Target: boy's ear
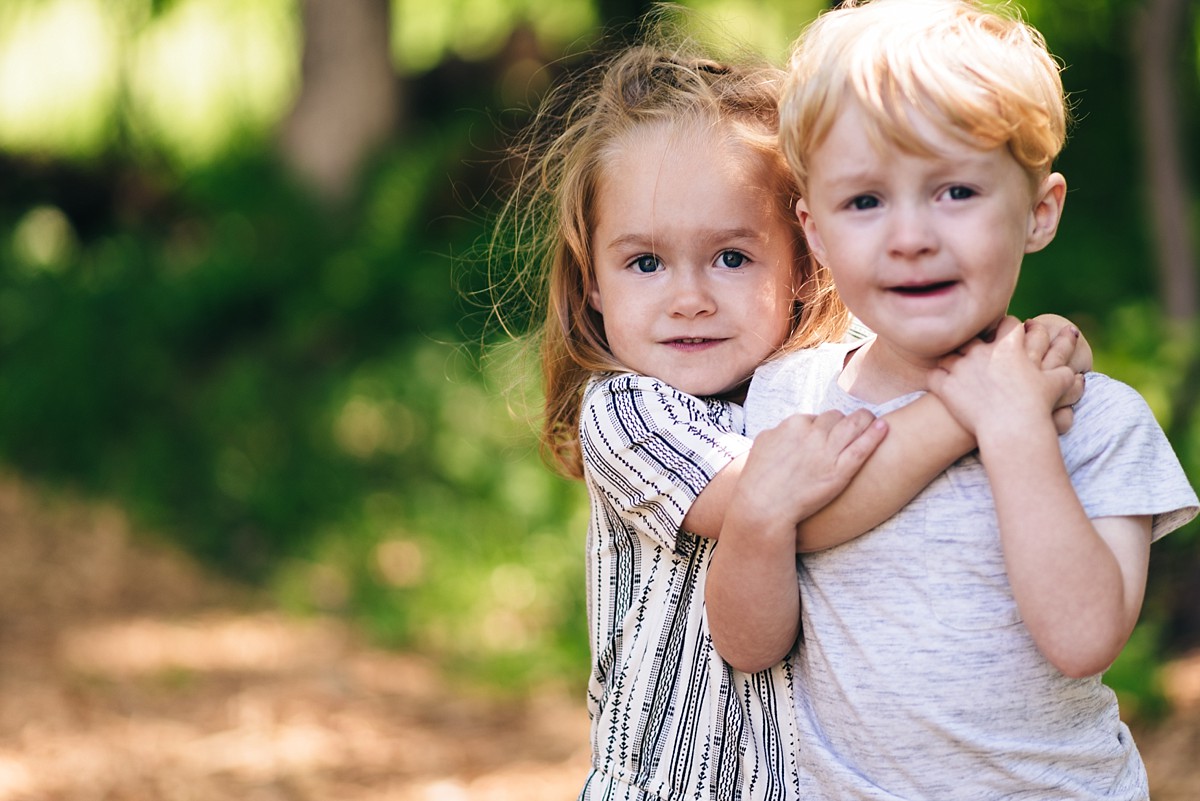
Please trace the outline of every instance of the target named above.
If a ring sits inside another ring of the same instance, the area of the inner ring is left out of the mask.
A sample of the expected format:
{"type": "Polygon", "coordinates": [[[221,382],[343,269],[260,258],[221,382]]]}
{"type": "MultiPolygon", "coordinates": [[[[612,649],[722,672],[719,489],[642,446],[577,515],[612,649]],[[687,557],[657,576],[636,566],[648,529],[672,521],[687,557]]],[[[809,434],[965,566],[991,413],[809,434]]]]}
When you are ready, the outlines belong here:
{"type": "Polygon", "coordinates": [[[1025,252],[1032,253],[1040,250],[1047,246],[1054,238],[1061,218],[1065,202],[1066,184],[1063,174],[1054,172],[1044,177],[1035,190],[1032,209],[1030,213],[1025,252]]]}
{"type": "Polygon", "coordinates": [[[825,249],[815,222],[804,199],[800,198],[796,201],[795,212],[804,233],[807,247],[820,264],[826,264],[825,249]]]}

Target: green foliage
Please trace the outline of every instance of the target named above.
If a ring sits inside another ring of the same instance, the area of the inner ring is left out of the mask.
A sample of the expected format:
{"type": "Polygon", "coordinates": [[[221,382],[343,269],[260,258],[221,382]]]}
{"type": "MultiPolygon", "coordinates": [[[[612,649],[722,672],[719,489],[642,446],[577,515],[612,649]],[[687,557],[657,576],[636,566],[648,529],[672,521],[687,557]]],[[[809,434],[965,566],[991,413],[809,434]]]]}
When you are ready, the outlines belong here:
{"type": "Polygon", "coordinates": [[[1104,683],[1117,693],[1121,707],[1123,719],[1151,723],[1161,719],[1169,710],[1169,703],[1164,693],[1161,666],[1162,641],[1161,626],[1151,623],[1143,623],[1136,628],[1119,657],[1104,675],[1104,683]]]}
{"type": "Polygon", "coordinates": [[[7,206],[0,289],[0,456],[24,474],[121,500],[138,519],[226,572],[273,587],[290,608],[348,614],[383,643],[424,650],[471,674],[521,688],[534,681],[586,675],[580,486],[551,475],[541,464],[529,415],[509,408],[537,403],[515,362],[483,362],[475,313],[458,296],[455,283],[476,284],[471,263],[453,260],[448,250],[466,251],[481,234],[480,223],[464,217],[445,175],[461,163],[468,136],[466,125],[435,129],[374,161],[359,198],[342,214],[312,204],[273,162],[262,158],[225,163],[188,177],[177,192],[154,197],[135,219],[94,220],[90,233],[81,234],[53,204],[7,206]]]}
{"type": "MultiPolygon", "coordinates": [[[[174,159],[180,174],[162,173],[153,127],[128,109],[105,112],[98,140],[141,149],[56,172],[44,162],[0,163],[0,460],[37,480],[66,483],[125,504],[139,521],[225,571],[270,588],[291,609],[352,616],[382,643],[425,651],[469,676],[516,688],[547,681],[583,682],[587,671],[583,563],[586,506],[580,485],[553,476],[540,462],[530,419],[538,406],[531,371],[521,358],[490,360],[480,356],[487,314],[463,299],[485,288],[489,278],[469,258],[485,228],[464,199],[484,193],[478,171],[464,163],[489,150],[490,125],[462,114],[463,97],[506,96],[504,86],[543,68],[530,55],[496,76],[497,87],[463,85],[431,102],[435,117],[411,120],[408,132],[367,168],[357,196],[340,212],[315,204],[267,154],[259,117],[252,135],[229,132],[248,123],[206,112],[215,141],[237,143],[201,159],[174,159]]],[[[1200,476],[1200,427],[1192,416],[1170,418],[1200,336],[1167,327],[1157,314],[1139,186],[1128,60],[1123,38],[1132,3],[1073,0],[1030,7],[1068,67],[1065,78],[1078,100],[1078,124],[1061,164],[1073,189],[1057,242],[1027,262],[1013,310],[1024,316],[1052,310],[1075,319],[1093,343],[1098,368],[1139,388],[1171,432],[1190,476],[1200,476]]],[[[512,0],[492,7],[468,30],[429,5],[399,0],[414,72],[447,57],[495,48],[521,13],[538,13],[544,40],[565,41],[594,21],[595,4],[512,0]],[[420,48],[421,24],[435,33],[420,48]]],[[[1155,668],[1161,651],[1173,648],[1172,597],[1191,575],[1166,568],[1196,564],[1197,523],[1154,546],[1167,557],[1151,580],[1145,624],[1107,676],[1136,714],[1152,716],[1162,708],[1155,668]]],[[[743,37],[773,48],[819,4],[757,4],[743,37]]],[[[151,36],[196,3],[130,1],[128,14],[151,36]]],[[[715,0],[693,4],[717,15],[750,15],[752,3],[715,0]]],[[[275,111],[288,66],[275,64],[275,111]]]]}

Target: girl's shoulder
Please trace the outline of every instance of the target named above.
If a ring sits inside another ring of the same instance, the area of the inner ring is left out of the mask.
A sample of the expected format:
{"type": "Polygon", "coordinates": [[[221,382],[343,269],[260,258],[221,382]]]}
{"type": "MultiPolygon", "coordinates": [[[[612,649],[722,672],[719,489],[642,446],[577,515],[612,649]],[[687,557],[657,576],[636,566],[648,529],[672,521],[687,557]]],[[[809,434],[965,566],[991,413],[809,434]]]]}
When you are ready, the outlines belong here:
{"type": "Polygon", "coordinates": [[[585,407],[590,403],[602,402],[613,397],[623,397],[630,399],[637,397],[656,398],[662,404],[684,407],[703,407],[713,404],[730,405],[723,401],[696,397],[680,390],[661,380],[647,375],[630,372],[609,372],[596,374],[588,382],[583,393],[583,402],[585,407]]]}
{"type": "Polygon", "coordinates": [[[684,392],[657,378],[630,372],[596,374],[583,390],[581,425],[585,433],[590,427],[627,429],[631,427],[649,430],[664,430],[680,426],[699,427],[740,434],[745,427],[741,406],[714,398],[700,398],[684,392]]]}

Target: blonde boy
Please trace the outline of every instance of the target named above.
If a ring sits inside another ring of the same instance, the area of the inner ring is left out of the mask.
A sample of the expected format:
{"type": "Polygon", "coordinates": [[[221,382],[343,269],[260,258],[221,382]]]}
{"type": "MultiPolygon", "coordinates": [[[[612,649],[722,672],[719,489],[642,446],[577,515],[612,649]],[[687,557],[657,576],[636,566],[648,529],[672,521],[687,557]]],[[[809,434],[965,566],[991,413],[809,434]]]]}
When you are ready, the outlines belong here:
{"type": "MultiPolygon", "coordinates": [[[[1120,652],[1141,611],[1150,543],[1196,515],[1197,498],[1148,407],[1132,388],[1092,372],[1070,431],[1059,440],[1049,415],[1056,387],[1029,359],[1021,325],[1005,315],[1024,254],[1044,248],[1054,237],[1065,198],[1065,179],[1050,168],[1064,141],[1066,112],[1057,66],[1035,29],[968,0],[877,0],[826,13],[805,32],[794,53],[782,108],[781,142],[803,196],[796,209],[813,253],[831,272],[846,306],[878,335],[865,345],[837,345],[791,354],[758,369],[747,402],[747,432],[763,431],[792,413],[867,408],[879,415],[934,391],[978,442],[978,451],[956,463],[889,521],[845,545],[801,558],[801,642],[792,656],[803,780],[814,799],[1144,799],[1148,794],[1144,766],[1100,674],[1120,652]],[[984,332],[994,332],[994,348],[969,344],[984,332]]],[[[795,582],[745,579],[748,575],[777,576],[788,552],[744,514],[723,528],[706,593],[714,643],[733,666],[748,670],[783,656],[753,633],[796,625],[777,612],[795,608],[795,582]]]]}

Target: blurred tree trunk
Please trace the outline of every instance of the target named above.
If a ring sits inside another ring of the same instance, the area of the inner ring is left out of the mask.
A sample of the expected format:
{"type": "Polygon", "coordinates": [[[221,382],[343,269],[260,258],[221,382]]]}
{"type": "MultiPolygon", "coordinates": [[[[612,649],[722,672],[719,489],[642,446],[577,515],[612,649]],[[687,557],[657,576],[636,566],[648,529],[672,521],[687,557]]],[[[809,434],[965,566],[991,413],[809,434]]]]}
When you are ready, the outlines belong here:
{"type": "Polygon", "coordinates": [[[302,84],[298,99],[283,127],[281,145],[285,158],[294,170],[328,201],[343,199],[354,184],[365,158],[397,129],[400,113],[399,83],[392,64],[390,49],[390,0],[302,0],[303,35],[302,84]]]}
{"type": "Polygon", "coordinates": [[[1137,75],[1139,114],[1142,135],[1144,168],[1148,183],[1147,201],[1155,239],[1162,306],[1171,320],[1192,323],[1198,318],[1197,268],[1189,221],[1191,208],[1183,146],[1182,127],[1178,109],[1181,89],[1177,84],[1177,76],[1194,74],[1191,63],[1182,59],[1184,42],[1191,40],[1188,15],[1192,0],[1149,0],[1141,10],[1133,30],[1133,51],[1137,75]]]}
{"type": "Polygon", "coordinates": [[[642,19],[646,13],[652,10],[655,4],[654,0],[597,0],[597,8],[601,23],[606,26],[616,25],[618,27],[642,19]]]}
{"type": "MultiPolygon", "coordinates": [[[[1161,305],[1173,327],[1172,334],[1193,341],[1200,325],[1196,254],[1191,225],[1192,194],[1188,185],[1181,101],[1186,96],[1183,80],[1194,80],[1195,66],[1189,53],[1185,59],[1185,44],[1191,41],[1190,0],[1146,0],[1131,31],[1137,83],[1137,121],[1141,129],[1143,167],[1146,177],[1146,206],[1153,234],[1161,305]]],[[[1167,640],[1182,648],[1200,644],[1200,555],[1183,540],[1153,549],[1151,563],[1155,589],[1166,618],[1167,640]]],[[[1196,464],[1188,452],[1200,407],[1200,350],[1194,342],[1171,401],[1167,435],[1185,463],[1196,464]]]]}

